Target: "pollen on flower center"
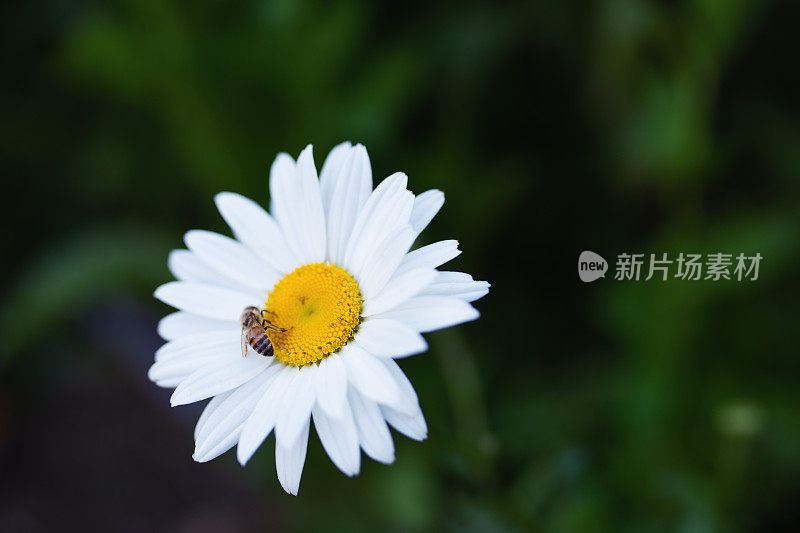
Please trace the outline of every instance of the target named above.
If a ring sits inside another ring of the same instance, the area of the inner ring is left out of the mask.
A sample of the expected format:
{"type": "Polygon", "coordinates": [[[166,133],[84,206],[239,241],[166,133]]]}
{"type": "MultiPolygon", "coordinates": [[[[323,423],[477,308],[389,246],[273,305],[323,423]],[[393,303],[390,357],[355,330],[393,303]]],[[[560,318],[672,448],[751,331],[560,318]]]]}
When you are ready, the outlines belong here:
{"type": "Polygon", "coordinates": [[[275,357],[285,364],[301,366],[319,361],[343,347],[353,336],[360,323],[363,302],[357,283],[347,271],[333,264],[314,263],[299,267],[281,279],[269,295],[265,307],[265,317],[275,325],[288,331],[282,332],[268,331],[274,350],[275,357]]]}

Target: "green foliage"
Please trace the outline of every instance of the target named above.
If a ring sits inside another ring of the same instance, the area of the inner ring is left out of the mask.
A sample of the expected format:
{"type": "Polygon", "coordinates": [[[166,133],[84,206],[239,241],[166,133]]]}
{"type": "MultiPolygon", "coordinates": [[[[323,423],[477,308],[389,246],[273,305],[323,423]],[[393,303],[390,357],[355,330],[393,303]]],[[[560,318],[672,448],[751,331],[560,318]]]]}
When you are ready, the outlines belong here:
{"type": "Polygon", "coordinates": [[[71,317],[78,315],[92,305],[104,302],[111,298],[133,293],[144,294],[167,275],[164,258],[169,249],[168,240],[161,235],[143,228],[134,230],[117,227],[87,232],[58,244],[54,244],[28,265],[25,274],[14,283],[10,294],[4,299],[0,319],[3,342],[3,353],[8,357],[35,346],[40,340],[43,332],[60,330],[59,326],[69,326],[71,317]]]}

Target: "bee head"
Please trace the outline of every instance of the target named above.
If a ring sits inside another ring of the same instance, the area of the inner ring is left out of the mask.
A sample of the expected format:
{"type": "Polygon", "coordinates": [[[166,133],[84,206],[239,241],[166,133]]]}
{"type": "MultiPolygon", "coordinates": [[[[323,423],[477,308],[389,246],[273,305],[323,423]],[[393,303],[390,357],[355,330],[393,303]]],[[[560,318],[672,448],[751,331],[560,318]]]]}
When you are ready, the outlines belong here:
{"type": "Polygon", "coordinates": [[[254,315],[260,319],[261,313],[258,307],[252,306],[247,306],[244,310],[240,318],[240,323],[241,321],[242,326],[246,326],[250,318],[254,315]]]}

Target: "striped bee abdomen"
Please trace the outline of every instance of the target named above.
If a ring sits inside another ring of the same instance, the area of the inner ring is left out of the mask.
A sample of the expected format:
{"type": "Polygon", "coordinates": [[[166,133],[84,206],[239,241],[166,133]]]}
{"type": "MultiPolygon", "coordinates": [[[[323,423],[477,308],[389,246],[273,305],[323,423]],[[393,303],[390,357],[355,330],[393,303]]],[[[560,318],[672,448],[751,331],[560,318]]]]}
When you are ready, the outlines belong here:
{"type": "Polygon", "coordinates": [[[248,339],[249,343],[255,351],[261,355],[266,356],[273,356],[273,347],[271,342],[269,338],[265,332],[261,336],[252,339],[248,339]]]}

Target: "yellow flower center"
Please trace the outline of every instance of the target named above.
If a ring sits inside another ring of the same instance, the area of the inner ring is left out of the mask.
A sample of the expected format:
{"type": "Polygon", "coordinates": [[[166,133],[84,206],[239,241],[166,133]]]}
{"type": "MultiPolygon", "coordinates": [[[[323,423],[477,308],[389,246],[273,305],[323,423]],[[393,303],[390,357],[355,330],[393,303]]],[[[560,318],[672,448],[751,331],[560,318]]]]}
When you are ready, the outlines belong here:
{"type": "Polygon", "coordinates": [[[347,271],[333,264],[314,263],[299,267],[282,278],[267,298],[265,317],[276,326],[288,331],[282,332],[267,330],[272,343],[275,357],[283,363],[295,366],[301,366],[317,362],[338,350],[351,340],[360,323],[363,302],[357,283],[347,271]]]}

